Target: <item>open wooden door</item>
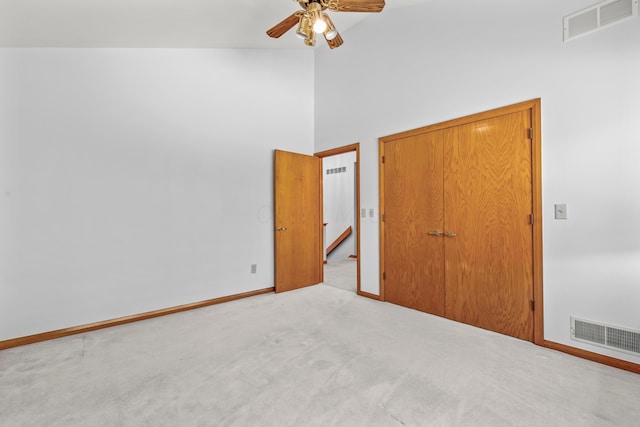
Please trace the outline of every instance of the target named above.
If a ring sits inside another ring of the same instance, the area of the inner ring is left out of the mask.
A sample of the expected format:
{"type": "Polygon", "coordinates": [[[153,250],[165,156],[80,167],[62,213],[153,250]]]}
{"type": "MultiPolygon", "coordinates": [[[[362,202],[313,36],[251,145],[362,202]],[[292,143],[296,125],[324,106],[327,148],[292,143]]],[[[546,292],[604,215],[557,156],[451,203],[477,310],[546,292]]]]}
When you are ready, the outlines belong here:
{"type": "Polygon", "coordinates": [[[274,181],[275,185],[274,202],[275,213],[274,217],[275,247],[275,292],[281,292],[321,283],[323,279],[322,202],[321,158],[283,151],[275,149],[274,164],[274,181]]]}

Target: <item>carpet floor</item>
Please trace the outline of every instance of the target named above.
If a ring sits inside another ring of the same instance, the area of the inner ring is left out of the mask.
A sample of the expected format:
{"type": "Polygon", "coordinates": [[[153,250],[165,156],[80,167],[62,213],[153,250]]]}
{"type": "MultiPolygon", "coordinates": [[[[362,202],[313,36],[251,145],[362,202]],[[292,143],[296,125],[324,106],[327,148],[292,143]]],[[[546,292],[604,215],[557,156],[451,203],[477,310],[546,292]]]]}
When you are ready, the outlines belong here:
{"type": "Polygon", "coordinates": [[[324,284],[281,294],[267,294],[191,311],[36,344],[0,351],[0,425],[4,427],[35,426],[136,426],[540,426],[640,426],[640,376],[563,354],[522,341],[390,304],[379,302],[324,284]]]}
{"type": "Polygon", "coordinates": [[[351,258],[330,258],[324,266],[324,284],[353,292],[357,292],[357,259],[351,258]]]}

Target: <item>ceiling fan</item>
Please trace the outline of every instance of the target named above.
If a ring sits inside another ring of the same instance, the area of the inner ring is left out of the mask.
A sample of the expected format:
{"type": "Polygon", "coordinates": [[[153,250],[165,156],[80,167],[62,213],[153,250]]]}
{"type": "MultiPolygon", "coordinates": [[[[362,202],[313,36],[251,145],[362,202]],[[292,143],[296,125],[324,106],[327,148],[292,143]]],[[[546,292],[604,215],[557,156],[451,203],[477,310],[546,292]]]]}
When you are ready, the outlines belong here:
{"type": "Polygon", "coordinates": [[[304,40],[305,45],[310,46],[315,46],[316,34],[322,34],[331,49],[337,48],[343,44],[343,41],[325,10],[336,12],[381,12],[385,5],[385,0],[294,0],[299,4],[302,10],[297,11],[267,31],[267,33],[270,37],[279,38],[297,24],[296,36],[304,40]]]}

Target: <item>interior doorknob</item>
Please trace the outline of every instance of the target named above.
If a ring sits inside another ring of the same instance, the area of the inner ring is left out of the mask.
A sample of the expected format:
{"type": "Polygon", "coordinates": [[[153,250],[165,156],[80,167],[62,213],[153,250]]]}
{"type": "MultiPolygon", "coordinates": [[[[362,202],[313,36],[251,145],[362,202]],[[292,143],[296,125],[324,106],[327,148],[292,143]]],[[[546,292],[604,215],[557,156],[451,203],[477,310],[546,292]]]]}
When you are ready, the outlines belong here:
{"type": "Polygon", "coordinates": [[[427,234],[436,236],[440,236],[443,235],[443,231],[439,230],[434,230],[436,231],[428,231],[427,234]]]}
{"type": "Polygon", "coordinates": [[[458,235],[455,232],[451,231],[447,231],[445,234],[446,237],[455,237],[458,235]]]}
{"type": "Polygon", "coordinates": [[[276,230],[274,231],[284,231],[288,229],[285,227],[278,227],[274,229],[276,230]]]}

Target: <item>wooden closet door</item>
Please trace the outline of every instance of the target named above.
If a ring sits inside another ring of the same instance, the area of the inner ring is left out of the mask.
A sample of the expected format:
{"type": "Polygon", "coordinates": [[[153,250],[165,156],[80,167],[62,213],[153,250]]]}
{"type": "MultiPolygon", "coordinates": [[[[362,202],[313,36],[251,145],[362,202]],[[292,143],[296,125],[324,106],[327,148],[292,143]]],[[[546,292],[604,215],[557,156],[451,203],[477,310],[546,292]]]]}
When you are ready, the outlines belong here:
{"type": "Polygon", "coordinates": [[[386,301],[444,317],[444,240],[442,236],[443,222],[443,131],[437,131],[407,137],[385,144],[384,157],[384,255],[384,268],[385,272],[384,289],[386,301]]]}
{"type": "Polygon", "coordinates": [[[523,111],[446,129],[444,137],[444,208],[445,236],[446,317],[451,319],[527,340],[533,340],[533,315],[531,305],[533,294],[533,230],[530,222],[533,209],[532,178],[532,150],[528,132],[531,126],[530,111],[523,111]]]}

